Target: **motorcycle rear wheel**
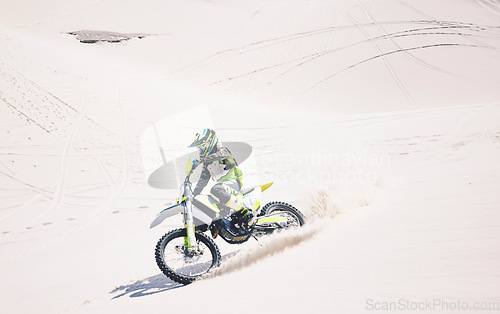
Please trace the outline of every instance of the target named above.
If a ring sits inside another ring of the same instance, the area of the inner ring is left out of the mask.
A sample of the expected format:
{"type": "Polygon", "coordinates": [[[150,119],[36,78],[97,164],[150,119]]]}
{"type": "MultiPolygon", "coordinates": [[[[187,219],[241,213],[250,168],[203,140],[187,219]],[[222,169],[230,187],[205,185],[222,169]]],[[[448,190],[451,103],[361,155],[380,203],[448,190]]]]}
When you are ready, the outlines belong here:
{"type": "Polygon", "coordinates": [[[304,225],[306,220],[304,215],[296,208],[292,205],[279,201],[274,201],[266,204],[262,209],[258,216],[262,216],[276,212],[282,212],[286,214],[290,218],[290,222],[283,228],[299,227],[304,225]]]}
{"type": "Polygon", "coordinates": [[[195,233],[197,244],[197,248],[193,250],[188,250],[184,242],[187,232],[185,228],[170,231],[160,238],[156,245],[155,254],[156,262],[162,273],[174,281],[183,284],[187,284],[191,283],[203,275],[207,273],[213,268],[219,266],[221,258],[220,252],[213,240],[203,233],[198,231],[195,233]]]}

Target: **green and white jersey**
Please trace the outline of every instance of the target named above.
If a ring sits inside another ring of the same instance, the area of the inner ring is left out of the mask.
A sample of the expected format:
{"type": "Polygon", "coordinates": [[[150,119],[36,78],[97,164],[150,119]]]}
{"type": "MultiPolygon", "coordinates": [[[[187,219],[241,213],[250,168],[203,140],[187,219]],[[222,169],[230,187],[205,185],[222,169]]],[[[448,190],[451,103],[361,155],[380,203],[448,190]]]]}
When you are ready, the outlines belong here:
{"type": "Polygon", "coordinates": [[[223,147],[216,152],[212,154],[201,160],[201,161],[207,165],[206,167],[209,172],[212,179],[218,182],[223,182],[234,179],[238,180],[242,185],[242,171],[237,167],[237,163],[231,155],[228,149],[223,147]]]}

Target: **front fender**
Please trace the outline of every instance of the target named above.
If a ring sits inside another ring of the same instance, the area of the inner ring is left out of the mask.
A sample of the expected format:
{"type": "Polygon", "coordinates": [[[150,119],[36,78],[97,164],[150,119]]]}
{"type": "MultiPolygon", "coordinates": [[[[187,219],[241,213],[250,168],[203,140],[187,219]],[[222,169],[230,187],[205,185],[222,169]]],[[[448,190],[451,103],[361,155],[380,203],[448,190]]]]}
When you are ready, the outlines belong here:
{"type": "Polygon", "coordinates": [[[150,228],[154,228],[160,224],[166,219],[175,215],[183,212],[184,210],[184,205],[182,204],[176,204],[161,211],[156,217],[152,223],[151,222],[150,228]]]}

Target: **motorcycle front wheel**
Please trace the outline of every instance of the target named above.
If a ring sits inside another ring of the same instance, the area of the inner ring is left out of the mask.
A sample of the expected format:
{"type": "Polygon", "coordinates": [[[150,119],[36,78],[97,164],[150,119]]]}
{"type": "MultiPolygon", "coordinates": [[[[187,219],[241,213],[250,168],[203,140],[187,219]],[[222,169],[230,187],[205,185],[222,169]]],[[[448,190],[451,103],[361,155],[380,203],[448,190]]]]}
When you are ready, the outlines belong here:
{"type": "Polygon", "coordinates": [[[155,253],[156,262],[161,271],[168,277],[174,281],[183,284],[188,284],[192,282],[208,272],[213,268],[219,266],[221,257],[220,251],[212,239],[203,233],[196,231],[197,248],[188,248],[185,242],[186,232],[185,228],[171,231],[160,238],[156,246],[155,253]]]}

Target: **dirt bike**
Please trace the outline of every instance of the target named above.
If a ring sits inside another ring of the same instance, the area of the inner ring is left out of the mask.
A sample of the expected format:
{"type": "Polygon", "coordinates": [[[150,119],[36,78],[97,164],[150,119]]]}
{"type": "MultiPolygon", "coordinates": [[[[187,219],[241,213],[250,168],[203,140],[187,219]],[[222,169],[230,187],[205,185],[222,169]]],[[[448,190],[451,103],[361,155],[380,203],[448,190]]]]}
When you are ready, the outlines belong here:
{"type": "Polygon", "coordinates": [[[211,269],[220,265],[221,255],[218,247],[212,238],[204,233],[210,230],[214,239],[218,236],[230,244],[239,244],[247,241],[252,237],[258,238],[280,229],[302,226],[306,222],[303,214],[293,206],[283,202],[275,201],[268,203],[261,208],[261,193],[269,188],[273,183],[255,186],[240,191],[238,195],[247,208],[251,208],[255,214],[250,224],[241,224],[239,215],[210,195],[193,195],[190,177],[196,167],[186,167],[186,177],[179,190],[179,197],[176,204],[161,211],[151,224],[150,228],[156,227],[166,219],[178,214],[183,214],[184,228],[172,230],[161,237],[157,243],[155,251],[156,262],[163,274],[175,281],[182,284],[188,284],[208,273],[211,269]]]}

